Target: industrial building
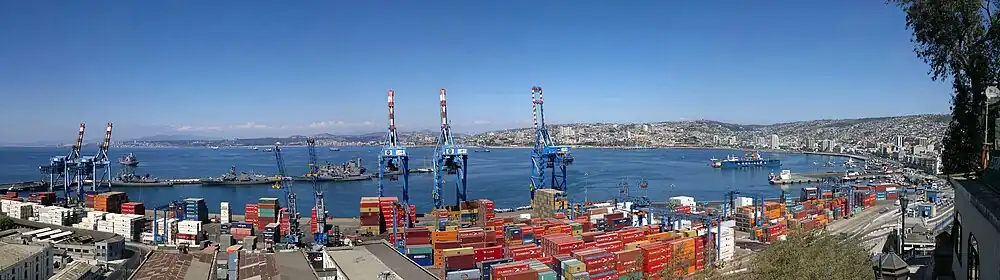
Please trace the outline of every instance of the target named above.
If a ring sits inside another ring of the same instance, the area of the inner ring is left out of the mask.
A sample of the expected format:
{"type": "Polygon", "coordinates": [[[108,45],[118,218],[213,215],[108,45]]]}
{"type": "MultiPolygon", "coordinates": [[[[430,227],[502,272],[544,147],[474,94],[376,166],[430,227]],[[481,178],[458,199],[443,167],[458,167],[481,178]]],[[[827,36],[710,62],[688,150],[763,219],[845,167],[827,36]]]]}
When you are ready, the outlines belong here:
{"type": "Polygon", "coordinates": [[[0,243],[0,258],[0,278],[7,280],[26,280],[47,279],[54,275],[53,252],[53,248],[50,246],[28,245],[18,244],[0,243]]]}
{"type": "Polygon", "coordinates": [[[951,235],[953,239],[953,258],[951,266],[955,279],[1000,279],[1000,273],[995,264],[1000,263],[1000,216],[1000,157],[993,157],[982,177],[977,179],[956,178],[951,181],[955,189],[955,216],[951,235]]]}
{"type": "Polygon", "coordinates": [[[330,261],[325,262],[324,266],[331,266],[337,270],[337,279],[376,279],[380,275],[387,272],[395,276],[399,279],[416,280],[433,280],[437,279],[433,273],[415,263],[394,249],[390,244],[382,242],[359,246],[339,248],[328,248],[325,252],[325,259],[330,261]]]}
{"type": "Polygon", "coordinates": [[[55,250],[59,250],[76,259],[90,259],[104,263],[117,261],[125,258],[125,250],[124,238],[111,233],[48,224],[19,219],[11,219],[20,226],[36,229],[21,233],[20,239],[29,242],[41,242],[50,243],[55,250]]]}
{"type": "Polygon", "coordinates": [[[82,261],[73,261],[54,275],[50,280],[92,280],[107,279],[107,275],[104,274],[104,270],[82,261]]]}

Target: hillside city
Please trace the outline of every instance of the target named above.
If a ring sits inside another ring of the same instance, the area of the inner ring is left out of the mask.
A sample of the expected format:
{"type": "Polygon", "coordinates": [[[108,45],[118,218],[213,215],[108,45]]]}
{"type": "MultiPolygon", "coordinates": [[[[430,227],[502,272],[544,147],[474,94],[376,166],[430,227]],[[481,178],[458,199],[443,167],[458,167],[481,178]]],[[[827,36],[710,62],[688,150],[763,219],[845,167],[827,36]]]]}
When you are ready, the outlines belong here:
{"type": "MultiPolygon", "coordinates": [[[[744,125],[705,120],[626,124],[604,123],[550,125],[547,129],[558,144],[580,147],[691,147],[830,152],[876,155],[883,155],[903,162],[930,169],[936,166],[941,141],[950,120],[950,115],[924,115],[855,119],[803,121],[768,125],[744,125]]],[[[291,146],[305,145],[306,136],[298,135],[284,138],[262,138],[219,140],[204,140],[120,141],[114,144],[119,147],[228,147],[269,146],[277,142],[291,146]]],[[[478,147],[525,147],[533,145],[535,131],[530,128],[519,128],[469,135],[455,134],[456,141],[467,146],[478,147]]],[[[312,135],[320,146],[375,146],[383,144],[384,133],[370,133],[362,135],[344,135],[322,134],[312,135]]],[[[435,131],[399,132],[402,146],[432,146],[436,144],[439,132],[435,131]]]]}

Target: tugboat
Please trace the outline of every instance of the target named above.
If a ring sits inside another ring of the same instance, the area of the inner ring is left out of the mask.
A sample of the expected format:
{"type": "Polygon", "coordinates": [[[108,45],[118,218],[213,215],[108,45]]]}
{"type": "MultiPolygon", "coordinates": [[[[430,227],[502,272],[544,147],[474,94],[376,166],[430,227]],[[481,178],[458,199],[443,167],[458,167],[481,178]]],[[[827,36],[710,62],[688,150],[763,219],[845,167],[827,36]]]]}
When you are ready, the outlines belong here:
{"type": "Polygon", "coordinates": [[[249,173],[245,172],[241,172],[237,173],[236,167],[232,166],[229,172],[222,175],[218,178],[211,178],[201,179],[201,184],[204,186],[233,185],[257,185],[272,184],[280,180],[276,177],[273,177],[256,174],[251,170],[249,173]]]}
{"type": "Polygon", "coordinates": [[[743,158],[739,158],[731,155],[724,160],[712,159],[709,165],[715,168],[733,168],[756,167],[778,167],[782,165],[779,159],[765,159],[755,152],[746,152],[743,158]]]}
{"type": "Polygon", "coordinates": [[[139,162],[137,158],[133,153],[129,153],[129,154],[118,159],[121,167],[117,176],[111,180],[111,185],[115,187],[172,187],[175,183],[168,181],[161,181],[152,177],[148,174],[141,176],[136,175],[135,171],[138,166],[139,162]]]}

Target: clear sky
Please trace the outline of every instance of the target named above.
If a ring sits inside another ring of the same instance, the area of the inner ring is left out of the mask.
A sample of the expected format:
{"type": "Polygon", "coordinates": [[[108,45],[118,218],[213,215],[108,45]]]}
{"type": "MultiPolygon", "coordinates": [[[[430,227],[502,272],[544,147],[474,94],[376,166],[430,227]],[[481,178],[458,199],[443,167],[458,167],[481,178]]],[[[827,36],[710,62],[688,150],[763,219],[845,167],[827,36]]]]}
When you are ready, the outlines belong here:
{"type": "Polygon", "coordinates": [[[875,0],[822,1],[496,1],[0,1],[0,92],[7,101],[0,112],[0,135],[5,143],[47,140],[72,141],[79,122],[89,123],[91,138],[99,138],[105,122],[114,121],[117,140],[157,134],[211,135],[236,137],[384,131],[387,122],[386,91],[391,88],[397,92],[397,124],[403,130],[438,128],[438,88],[448,88],[450,117],[457,132],[473,132],[531,125],[530,88],[537,85],[545,88],[548,122],[635,122],[707,119],[741,123],[769,123],[811,119],[846,118],[948,112],[950,96],[949,84],[931,82],[926,73],[929,68],[914,56],[902,12],[875,0]]]}

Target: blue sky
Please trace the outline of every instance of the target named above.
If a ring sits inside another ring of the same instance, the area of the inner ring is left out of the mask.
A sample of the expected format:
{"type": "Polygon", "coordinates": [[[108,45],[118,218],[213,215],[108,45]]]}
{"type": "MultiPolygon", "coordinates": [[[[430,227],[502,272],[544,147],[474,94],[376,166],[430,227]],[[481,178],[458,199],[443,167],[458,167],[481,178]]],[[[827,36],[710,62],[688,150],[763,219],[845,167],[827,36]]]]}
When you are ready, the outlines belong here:
{"type": "Polygon", "coordinates": [[[634,122],[709,119],[741,123],[769,123],[810,119],[843,118],[948,112],[951,91],[947,84],[929,81],[926,65],[914,56],[902,12],[879,1],[453,1],[130,1],[0,1],[0,92],[9,102],[0,113],[0,132],[6,142],[73,139],[78,122],[88,123],[95,138],[108,120],[116,123],[116,139],[156,134],[185,134],[243,137],[329,132],[340,133],[383,131],[386,125],[386,91],[391,88],[397,91],[397,124],[402,129],[437,129],[438,88],[448,88],[450,117],[457,132],[473,132],[530,125],[530,88],[537,85],[545,88],[548,123],[591,122],[634,122]]]}

